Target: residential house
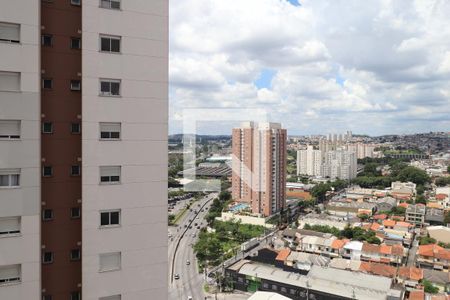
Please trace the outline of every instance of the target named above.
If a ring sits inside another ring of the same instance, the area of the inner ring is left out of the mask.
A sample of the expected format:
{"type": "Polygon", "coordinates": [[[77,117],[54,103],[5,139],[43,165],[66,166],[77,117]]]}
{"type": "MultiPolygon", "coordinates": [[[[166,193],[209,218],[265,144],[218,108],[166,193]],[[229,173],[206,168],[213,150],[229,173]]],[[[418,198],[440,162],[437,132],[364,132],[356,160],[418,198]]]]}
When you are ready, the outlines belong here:
{"type": "Polygon", "coordinates": [[[346,243],[343,248],[343,257],[346,258],[354,260],[360,260],[360,258],[362,253],[363,243],[359,241],[351,241],[347,243],[346,243]]]}
{"type": "Polygon", "coordinates": [[[420,267],[441,270],[448,270],[450,262],[450,250],[444,248],[436,244],[431,244],[427,245],[420,245],[418,248],[416,258],[416,264],[420,267]]]}
{"type": "Polygon", "coordinates": [[[398,267],[397,278],[397,282],[403,285],[404,285],[407,290],[411,291],[417,288],[424,277],[424,274],[423,269],[412,267],[400,267],[399,269],[398,267]]]}
{"type": "Polygon", "coordinates": [[[450,273],[448,272],[436,271],[438,270],[423,269],[424,279],[425,279],[433,284],[439,288],[441,292],[449,292],[450,290],[450,273]]]}
{"type": "Polygon", "coordinates": [[[425,216],[426,210],[425,205],[421,204],[418,204],[414,205],[409,205],[407,208],[405,213],[406,221],[417,225],[423,225],[425,221],[425,216]]]}

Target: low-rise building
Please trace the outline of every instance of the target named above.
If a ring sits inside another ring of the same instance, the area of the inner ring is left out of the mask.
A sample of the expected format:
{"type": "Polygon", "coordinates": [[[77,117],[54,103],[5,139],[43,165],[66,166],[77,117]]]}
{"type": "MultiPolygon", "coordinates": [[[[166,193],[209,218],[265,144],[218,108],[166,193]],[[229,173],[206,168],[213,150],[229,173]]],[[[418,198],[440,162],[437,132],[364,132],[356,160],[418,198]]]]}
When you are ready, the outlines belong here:
{"type": "Polygon", "coordinates": [[[335,215],[342,216],[346,216],[348,215],[353,216],[357,216],[361,214],[365,214],[371,216],[376,210],[376,204],[367,202],[357,201],[332,201],[327,204],[326,208],[329,213],[335,215]]]}
{"type": "Polygon", "coordinates": [[[416,263],[419,267],[440,270],[448,270],[450,262],[450,250],[444,248],[436,244],[431,244],[427,245],[420,245],[417,250],[416,257],[416,263]]]}
{"type": "Polygon", "coordinates": [[[445,218],[443,209],[435,208],[427,208],[426,211],[425,217],[425,221],[427,224],[434,225],[443,225],[444,223],[444,218],[445,218]]]}
{"type": "Polygon", "coordinates": [[[426,209],[425,205],[421,204],[417,204],[415,205],[409,205],[406,210],[405,215],[405,217],[406,221],[417,225],[421,225],[424,224],[425,220],[426,209]]]}
{"type": "Polygon", "coordinates": [[[436,271],[438,270],[423,269],[424,279],[425,279],[433,284],[439,288],[441,292],[449,292],[450,290],[450,273],[448,272],[436,271]]]}
{"type": "Polygon", "coordinates": [[[430,237],[434,238],[436,241],[446,243],[450,243],[450,229],[449,227],[441,226],[428,226],[426,229],[430,237]]]}

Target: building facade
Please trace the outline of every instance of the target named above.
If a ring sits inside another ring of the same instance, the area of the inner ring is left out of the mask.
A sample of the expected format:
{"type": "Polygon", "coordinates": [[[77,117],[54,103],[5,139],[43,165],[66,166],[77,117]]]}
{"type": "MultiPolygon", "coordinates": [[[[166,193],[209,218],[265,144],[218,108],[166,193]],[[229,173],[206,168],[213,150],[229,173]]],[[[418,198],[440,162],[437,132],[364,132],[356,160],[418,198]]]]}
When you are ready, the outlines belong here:
{"type": "Polygon", "coordinates": [[[330,151],[326,153],[322,169],[321,175],[324,177],[328,177],[332,179],[336,179],[337,178],[345,180],[350,180],[356,177],[357,173],[357,161],[356,154],[352,152],[341,150],[334,151],[330,151]]]}
{"type": "Polygon", "coordinates": [[[287,134],[286,130],[281,128],[281,124],[275,123],[262,123],[256,124],[252,122],[245,122],[238,128],[233,128],[232,139],[232,151],[233,155],[232,172],[232,195],[234,200],[249,203],[253,213],[265,216],[269,216],[279,211],[285,206],[286,194],[285,188],[286,180],[286,142],[287,134]]]}
{"type": "Polygon", "coordinates": [[[322,155],[322,151],[316,150],[311,145],[307,145],[307,149],[297,150],[297,175],[321,176],[322,155]]]}
{"type": "Polygon", "coordinates": [[[5,1],[0,4],[0,131],[0,199],[8,199],[0,202],[0,299],[14,299],[75,300],[167,298],[167,191],[168,53],[168,1],[75,0],[29,1],[5,1]]]}

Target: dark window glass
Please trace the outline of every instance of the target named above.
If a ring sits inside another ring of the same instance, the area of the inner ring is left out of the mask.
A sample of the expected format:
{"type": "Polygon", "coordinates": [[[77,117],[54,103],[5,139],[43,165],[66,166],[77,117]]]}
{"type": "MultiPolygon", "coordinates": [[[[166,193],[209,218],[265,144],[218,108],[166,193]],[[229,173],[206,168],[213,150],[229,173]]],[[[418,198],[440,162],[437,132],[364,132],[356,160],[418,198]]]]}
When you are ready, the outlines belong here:
{"type": "Polygon", "coordinates": [[[103,37],[105,38],[101,38],[101,50],[104,51],[111,51],[110,42],[110,40],[111,39],[103,37]]]}
{"type": "Polygon", "coordinates": [[[43,220],[49,220],[53,219],[53,210],[49,209],[44,209],[42,213],[42,216],[43,220]]]}
{"type": "Polygon", "coordinates": [[[77,91],[81,90],[81,81],[79,80],[71,80],[70,82],[70,86],[71,90],[77,91]]]}
{"type": "Polygon", "coordinates": [[[111,224],[109,222],[109,214],[108,212],[104,212],[102,213],[101,214],[101,224],[102,226],[111,224]]]}
{"type": "Polygon", "coordinates": [[[111,94],[114,95],[119,95],[120,89],[120,83],[118,82],[111,82],[111,94]]]}
{"type": "Polygon", "coordinates": [[[49,177],[47,176],[52,176],[53,172],[53,170],[51,166],[44,166],[43,169],[43,176],[49,177]]]}
{"type": "Polygon", "coordinates": [[[81,39],[79,38],[71,38],[70,48],[73,49],[81,49],[81,39]]]}
{"type": "Polygon", "coordinates": [[[41,41],[43,46],[52,46],[52,35],[45,34],[41,36],[41,41]]]}
{"type": "Polygon", "coordinates": [[[119,212],[111,212],[111,220],[110,220],[112,225],[116,225],[119,224],[119,212]]]}
{"type": "Polygon", "coordinates": [[[119,139],[120,137],[120,132],[111,132],[110,134],[111,138],[115,139],[119,139]]]}
{"type": "Polygon", "coordinates": [[[81,297],[80,292],[73,292],[72,291],[70,300],[81,300],[81,297]]]}
{"type": "Polygon", "coordinates": [[[101,84],[101,92],[104,93],[109,93],[110,91],[110,83],[105,81],[102,81],[101,84]]]}
{"type": "Polygon", "coordinates": [[[43,133],[52,133],[53,131],[53,124],[50,122],[44,122],[42,126],[42,129],[43,133]]]}
{"type": "Polygon", "coordinates": [[[53,253],[51,252],[44,252],[43,255],[43,263],[49,263],[53,262],[53,253]]]}
{"type": "Polygon", "coordinates": [[[72,249],[70,255],[70,259],[73,260],[80,260],[81,254],[81,253],[80,249],[72,249]]]}
{"type": "Polygon", "coordinates": [[[72,123],[71,126],[71,133],[75,133],[77,134],[81,132],[81,127],[80,123],[72,123]]]}
{"type": "Polygon", "coordinates": [[[110,176],[101,176],[101,182],[109,182],[110,180],[110,176]]]}
{"type": "Polygon", "coordinates": [[[71,208],[71,217],[74,218],[79,218],[81,215],[81,209],[78,207],[73,207],[75,208],[71,208]]]}
{"type": "Polygon", "coordinates": [[[111,1],[111,8],[114,9],[120,9],[120,1],[111,1]]]}
{"type": "Polygon", "coordinates": [[[111,52],[120,52],[120,39],[111,39],[111,52]]]}
{"type": "Polygon", "coordinates": [[[72,176],[76,176],[80,175],[81,171],[80,166],[76,165],[75,166],[71,166],[71,174],[72,176]]]}
{"type": "Polygon", "coordinates": [[[111,182],[119,182],[120,178],[119,176],[111,176],[110,179],[111,182]]]}
{"type": "Polygon", "coordinates": [[[45,295],[41,298],[44,300],[52,300],[52,296],[50,295],[45,295]]]}
{"type": "Polygon", "coordinates": [[[42,85],[43,89],[52,89],[52,79],[43,79],[42,81],[42,85]]]}
{"type": "Polygon", "coordinates": [[[102,139],[106,139],[110,138],[110,133],[108,132],[101,132],[101,137],[102,139]]]}

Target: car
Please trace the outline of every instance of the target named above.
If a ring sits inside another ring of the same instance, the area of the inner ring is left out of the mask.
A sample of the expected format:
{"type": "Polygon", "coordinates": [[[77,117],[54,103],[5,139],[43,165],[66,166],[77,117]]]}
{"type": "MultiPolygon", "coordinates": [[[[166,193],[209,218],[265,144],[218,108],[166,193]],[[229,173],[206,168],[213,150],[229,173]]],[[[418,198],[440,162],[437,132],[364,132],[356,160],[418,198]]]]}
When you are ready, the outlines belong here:
{"type": "Polygon", "coordinates": [[[192,296],[188,296],[187,300],[193,300],[192,296]]]}
{"type": "Polygon", "coordinates": [[[201,227],[199,226],[197,226],[197,229],[201,229],[201,227]]]}
{"type": "Polygon", "coordinates": [[[179,274],[175,274],[174,278],[177,280],[181,277],[180,276],[179,274]]]}
{"type": "Polygon", "coordinates": [[[194,226],[197,226],[198,224],[199,223],[194,223],[194,226]]]}
{"type": "Polygon", "coordinates": [[[186,265],[190,265],[190,260],[187,260],[186,263],[186,265]]]}

